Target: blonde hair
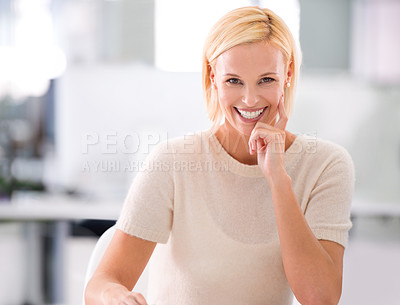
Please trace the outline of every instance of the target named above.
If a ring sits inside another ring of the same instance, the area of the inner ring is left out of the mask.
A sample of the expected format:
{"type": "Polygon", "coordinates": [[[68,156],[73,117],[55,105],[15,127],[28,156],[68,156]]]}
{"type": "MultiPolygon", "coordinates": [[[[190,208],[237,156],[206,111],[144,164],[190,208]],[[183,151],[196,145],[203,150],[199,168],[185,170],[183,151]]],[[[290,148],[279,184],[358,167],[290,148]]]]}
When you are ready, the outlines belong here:
{"type": "Polygon", "coordinates": [[[291,63],[292,71],[291,86],[284,89],[284,103],[287,114],[290,115],[293,105],[295,92],[301,61],[301,52],[296,48],[296,44],[292,35],[289,29],[282,19],[268,9],[253,6],[239,8],[232,11],[223,16],[211,29],[206,39],[203,52],[202,80],[203,90],[208,115],[214,129],[223,121],[223,113],[219,106],[216,90],[212,90],[212,86],[210,77],[211,67],[215,65],[215,60],[224,52],[237,45],[262,41],[265,41],[272,44],[280,49],[286,62],[287,69],[291,63]]]}

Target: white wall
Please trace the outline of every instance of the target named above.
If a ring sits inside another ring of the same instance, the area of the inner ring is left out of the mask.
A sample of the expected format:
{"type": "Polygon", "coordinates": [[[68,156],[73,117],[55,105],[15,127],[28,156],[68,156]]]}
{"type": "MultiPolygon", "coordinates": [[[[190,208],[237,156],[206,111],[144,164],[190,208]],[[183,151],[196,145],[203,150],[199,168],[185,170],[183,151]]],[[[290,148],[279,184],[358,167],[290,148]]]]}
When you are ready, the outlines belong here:
{"type": "Polygon", "coordinates": [[[379,203],[387,201],[400,203],[400,86],[379,86],[374,83],[361,81],[344,73],[321,73],[302,75],[302,80],[300,84],[294,112],[289,124],[288,128],[293,130],[312,134],[325,139],[331,140],[345,147],[351,154],[355,165],[356,175],[356,195],[361,200],[379,203]]]}

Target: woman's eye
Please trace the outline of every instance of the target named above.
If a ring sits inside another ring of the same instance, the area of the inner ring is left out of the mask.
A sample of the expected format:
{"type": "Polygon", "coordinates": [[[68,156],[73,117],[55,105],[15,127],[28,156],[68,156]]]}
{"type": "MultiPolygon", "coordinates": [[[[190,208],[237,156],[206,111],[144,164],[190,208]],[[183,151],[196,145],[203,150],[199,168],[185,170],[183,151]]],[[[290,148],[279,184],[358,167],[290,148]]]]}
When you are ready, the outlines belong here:
{"type": "Polygon", "coordinates": [[[232,79],[228,79],[227,82],[231,84],[240,84],[240,80],[236,78],[230,78],[232,79]]]}
{"type": "Polygon", "coordinates": [[[269,77],[265,77],[263,78],[262,78],[260,82],[263,83],[270,83],[276,80],[272,79],[274,78],[269,77]]]}

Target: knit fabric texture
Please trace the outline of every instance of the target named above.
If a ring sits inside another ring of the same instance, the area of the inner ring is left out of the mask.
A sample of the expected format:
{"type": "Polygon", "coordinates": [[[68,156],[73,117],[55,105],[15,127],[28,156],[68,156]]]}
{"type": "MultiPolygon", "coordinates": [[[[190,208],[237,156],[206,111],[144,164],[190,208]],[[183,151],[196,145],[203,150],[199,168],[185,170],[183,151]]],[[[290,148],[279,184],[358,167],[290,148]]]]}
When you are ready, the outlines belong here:
{"type": "MultiPolygon", "coordinates": [[[[158,243],[150,261],[150,275],[147,300],[149,304],[166,305],[202,305],[207,304],[222,305],[263,304],[286,305],[292,304],[293,295],[285,275],[270,188],[258,165],[247,165],[239,162],[227,153],[211,130],[207,129],[193,134],[166,140],[156,146],[148,156],[144,165],[135,176],[127,195],[116,227],[128,234],[158,243]]],[[[354,169],[351,157],[343,147],[328,141],[300,134],[285,153],[285,168],[291,178],[294,191],[309,226],[316,238],[333,241],[346,247],[351,226],[350,208],[354,186],[354,169]]]]}

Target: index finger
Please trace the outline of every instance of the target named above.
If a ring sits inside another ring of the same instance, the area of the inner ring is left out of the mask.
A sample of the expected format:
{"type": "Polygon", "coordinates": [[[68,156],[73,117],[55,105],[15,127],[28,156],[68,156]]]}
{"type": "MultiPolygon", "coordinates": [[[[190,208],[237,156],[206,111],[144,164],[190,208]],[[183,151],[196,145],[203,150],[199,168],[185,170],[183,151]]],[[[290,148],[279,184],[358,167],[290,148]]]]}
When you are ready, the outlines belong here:
{"type": "Polygon", "coordinates": [[[282,95],[278,105],[279,119],[277,122],[274,127],[279,128],[277,129],[285,130],[287,124],[288,118],[285,110],[284,103],[284,97],[282,93],[282,95]]]}
{"type": "Polygon", "coordinates": [[[144,297],[141,293],[134,293],[135,300],[141,305],[147,305],[147,303],[144,297]]]}

